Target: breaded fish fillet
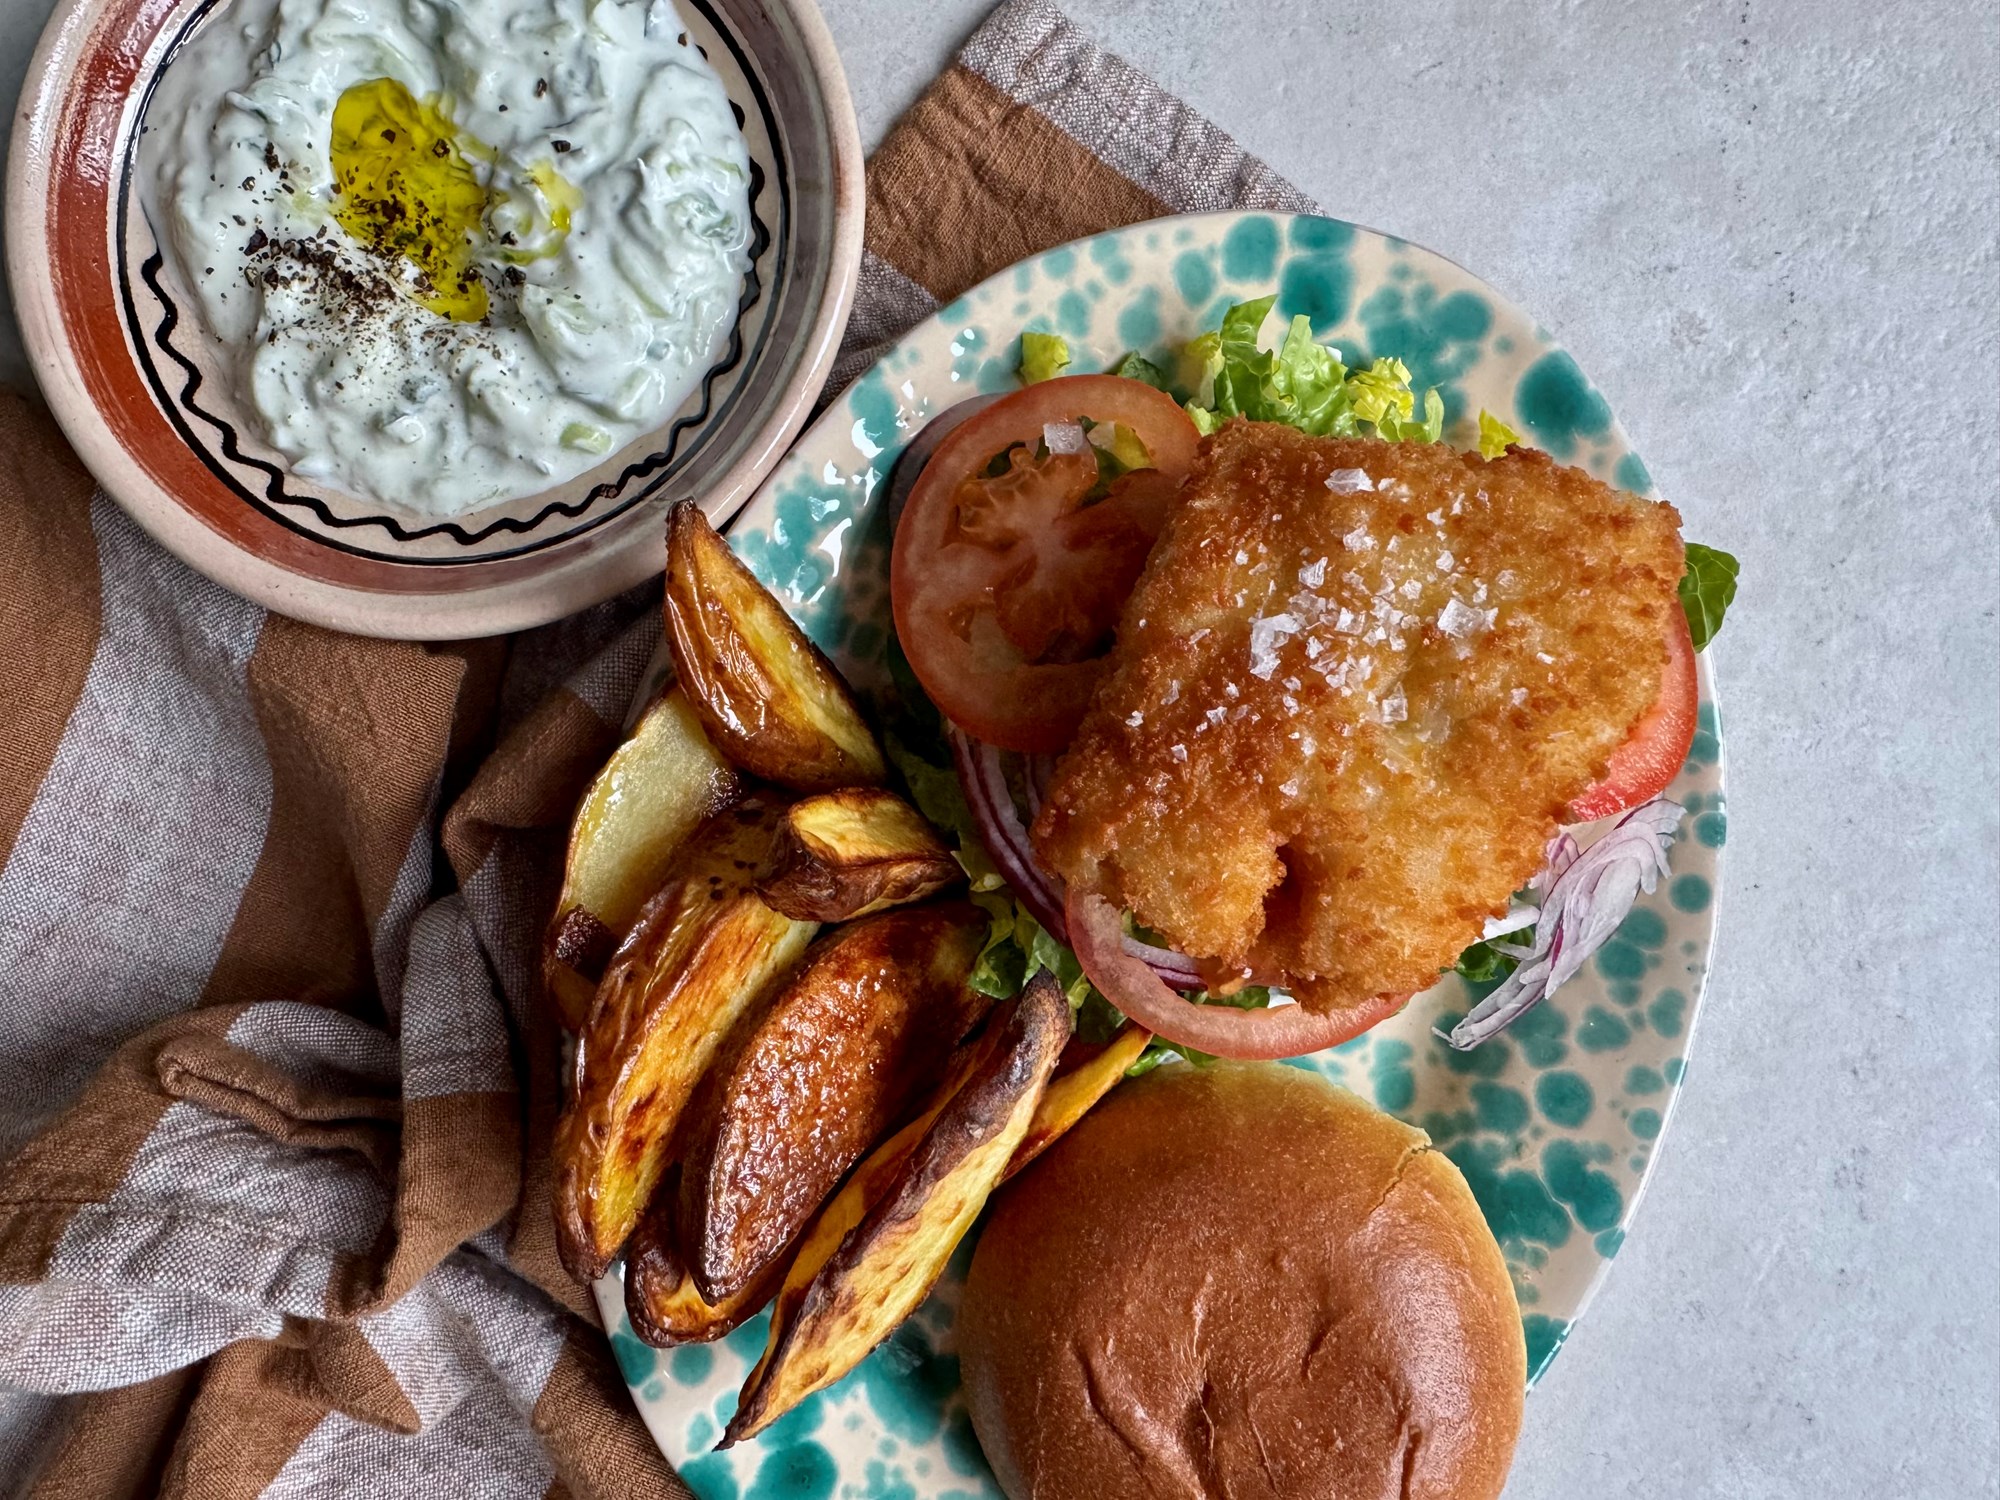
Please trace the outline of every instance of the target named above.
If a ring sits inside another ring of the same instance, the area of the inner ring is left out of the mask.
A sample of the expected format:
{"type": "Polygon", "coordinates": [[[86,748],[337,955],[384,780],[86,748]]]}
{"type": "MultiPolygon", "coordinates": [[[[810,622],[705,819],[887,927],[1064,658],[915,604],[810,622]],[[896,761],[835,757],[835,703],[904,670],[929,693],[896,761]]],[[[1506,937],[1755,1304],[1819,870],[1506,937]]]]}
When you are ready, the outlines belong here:
{"type": "Polygon", "coordinates": [[[1678,515],[1522,448],[1491,461],[1441,445],[1308,437],[1284,426],[1234,421],[1206,441],[1123,615],[1109,670],[1074,744],[1058,765],[1033,837],[1042,859],[1069,882],[1097,885],[1222,983],[1253,973],[1317,1009],[1428,987],[1538,867],[1563,807],[1604,775],[1607,759],[1659,696],[1683,555],[1678,515]]]}

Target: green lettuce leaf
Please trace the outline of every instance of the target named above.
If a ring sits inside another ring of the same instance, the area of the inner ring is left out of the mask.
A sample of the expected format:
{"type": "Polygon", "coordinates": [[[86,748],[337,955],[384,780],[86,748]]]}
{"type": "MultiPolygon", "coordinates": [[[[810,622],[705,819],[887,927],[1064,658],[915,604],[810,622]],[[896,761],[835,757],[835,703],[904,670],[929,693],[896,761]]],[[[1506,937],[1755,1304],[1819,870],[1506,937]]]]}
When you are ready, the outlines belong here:
{"type": "Polygon", "coordinates": [[[1519,434],[1482,407],[1478,420],[1478,449],[1482,456],[1490,460],[1501,456],[1509,446],[1521,442],[1519,434]]]}
{"type": "Polygon", "coordinates": [[[1689,623],[1695,649],[1701,651],[1719,631],[1725,614],[1736,594],[1739,570],[1738,560],[1731,554],[1696,543],[1687,543],[1686,548],[1686,568],[1679,584],[1679,596],[1689,623]]]}
{"type": "MultiPolygon", "coordinates": [[[[1496,982],[1506,977],[1516,966],[1516,960],[1494,950],[1490,943],[1481,941],[1466,948],[1454,965],[1455,971],[1468,982],[1479,984],[1496,982]]],[[[1517,941],[1522,940],[1523,934],[1512,934],[1512,938],[1517,941]]]]}
{"type": "Polygon", "coordinates": [[[1071,363],[1070,350],[1065,340],[1058,335],[1036,332],[1025,332],[1021,335],[1020,378],[1024,384],[1033,384],[1056,377],[1071,363]]]}
{"type": "Polygon", "coordinates": [[[1281,423],[1318,436],[1378,435],[1391,440],[1435,442],[1443,437],[1444,401],[1434,389],[1419,398],[1410,386],[1410,372],[1399,359],[1378,359],[1366,370],[1350,372],[1333,349],[1315,341],[1309,319],[1295,315],[1275,349],[1260,347],[1260,328],[1277,300],[1269,297],[1229,307],[1218,329],[1190,341],[1184,358],[1198,370],[1195,394],[1185,407],[1198,430],[1206,435],[1234,416],[1281,423]]]}
{"type": "Polygon", "coordinates": [[[1171,390],[1169,379],[1165,372],[1149,360],[1135,352],[1129,352],[1108,372],[1115,376],[1137,380],[1162,391],[1171,390]]]}

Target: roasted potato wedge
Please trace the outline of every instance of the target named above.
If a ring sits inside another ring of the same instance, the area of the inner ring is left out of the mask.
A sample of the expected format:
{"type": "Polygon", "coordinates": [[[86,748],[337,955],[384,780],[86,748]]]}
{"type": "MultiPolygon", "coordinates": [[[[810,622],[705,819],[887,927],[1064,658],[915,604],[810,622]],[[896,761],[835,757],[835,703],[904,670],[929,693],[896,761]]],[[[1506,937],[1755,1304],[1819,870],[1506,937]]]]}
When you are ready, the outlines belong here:
{"type": "Polygon", "coordinates": [[[795,918],[826,923],[843,921],[923,899],[963,880],[963,871],[927,819],[896,794],[880,788],[854,787],[802,799],[789,809],[774,849],[771,868],[757,886],[769,905],[795,918]]]}
{"type": "Polygon", "coordinates": [[[1006,1167],[1004,1178],[1012,1178],[1058,1139],[1124,1078],[1125,1071],[1137,1061],[1151,1039],[1151,1033],[1130,1023],[1103,1048],[1071,1070],[1052,1077],[1026,1133],[1006,1167]]]}
{"type": "Polygon", "coordinates": [[[671,1141],[688,1101],[733,1027],[760,1002],[803,953],[817,928],[776,913],[755,894],[751,880],[765,858],[782,810],[776,799],[759,794],[705,820],[674,859],[663,884],[611,961],[578,1044],[574,1088],[556,1134],[555,1212],[559,1251],[570,1273],[587,1282],[604,1273],[633,1228],[670,1159],[671,1141]]]}
{"type": "Polygon", "coordinates": [[[582,799],[572,825],[561,894],[543,941],[544,982],[571,1030],[581,1029],[606,965],[646,901],[660,885],[674,853],[700,822],[739,796],[741,780],[710,744],[686,694],[676,686],[653,704],[607,762],[582,799]]]}
{"type": "Polygon", "coordinates": [[[703,1300],[674,1247],[672,1222],[676,1197],[671,1184],[663,1181],[626,1247],[625,1302],[632,1329],[643,1341],[657,1347],[710,1342],[727,1334],[768,1305],[783,1281],[787,1261],[780,1255],[742,1292],[715,1305],[703,1300]]]}
{"type": "Polygon", "coordinates": [[[884,782],[887,774],[882,752],[838,672],[715,531],[697,505],[685,500],[670,513],[665,596],[667,636],[678,674],[711,738],[732,762],[766,781],[809,793],[884,782]]]}
{"type": "Polygon", "coordinates": [[[940,1109],[893,1168],[868,1169],[898,1143],[893,1140],[857,1172],[808,1233],[773,1307],[770,1340],[744,1388],[720,1446],[726,1447],[763,1429],[797,1402],[844,1376],[905,1318],[931,1289],[1025,1136],[1071,1028],[1070,1008],[1057,983],[1044,973],[1029,983],[980,1065],[940,1109]]]}
{"type": "Polygon", "coordinates": [[[702,1106],[683,1145],[676,1244],[703,1298],[718,1303],[741,1293],[780,1254],[869,1147],[915,1105],[942,1074],[957,1043],[982,1020],[993,1001],[966,983],[989,929],[986,914],[966,901],[893,910],[849,924],[821,938],[702,1086],[702,1106]]]}

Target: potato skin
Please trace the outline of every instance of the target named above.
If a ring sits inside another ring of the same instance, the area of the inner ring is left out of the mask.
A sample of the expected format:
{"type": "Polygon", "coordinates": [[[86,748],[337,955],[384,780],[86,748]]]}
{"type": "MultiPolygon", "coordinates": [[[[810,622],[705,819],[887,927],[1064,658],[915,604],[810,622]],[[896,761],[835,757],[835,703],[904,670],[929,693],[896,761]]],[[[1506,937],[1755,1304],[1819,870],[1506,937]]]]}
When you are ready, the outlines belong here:
{"type": "Polygon", "coordinates": [[[625,1265],[625,1304],[634,1332],[650,1346],[665,1348],[691,1343],[709,1343],[724,1336],[766,1307],[781,1285],[787,1260],[781,1255],[742,1292],[718,1304],[709,1304],[695,1287],[675,1247],[672,1221],[677,1194],[673,1181],[663,1181],[628,1244],[625,1265]]]}
{"type": "Polygon", "coordinates": [[[756,1434],[801,1400],[847,1374],[920,1303],[973,1223],[1028,1131],[1072,1029],[1068,1001],[1046,970],[1032,979],[1001,1025],[984,1033],[962,1086],[870,1156],[806,1232],[774,1306],[766,1351],[746,1381],[720,1447],[756,1434]]]}
{"type": "Polygon", "coordinates": [[[886,789],[854,787],[803,799],[789,810],[775,846],[771,865],[757,889],[774,908],[802,920],[836,923],[923,899],[963,880],[964,873],[941,838],[917,810],[886,789]]]}
{"type": "Polygon", "coordinates": [[[759,795],[711,818],[696,831],[608,968],[578,1043],[574,1089],[555,1136],[556,1179],[554,1205],[559,1253],[572,1275],[587,1283],[605,1272],[630,1233],[669,1162],[677,1126],[699,1083],[733,1027],[797,961],[817,928],[773,912],[750,887],[782,808],[776,800],[759,795]]]}
{"type": "Polygon", "coordinates": [[[679,677],[711,739],[734,764],[764,780],[801,792],[821,792],[848,786],[881,784],[887,777],[886,760],[844,680],[778,602],[734,554],[692,501],[683,501],[670,513],[664,610],[669,644],[679,677]]]}
{"type": "Polygon", "coordinates": [[[966,984],[989,925],[983,912],[966,902],[951,902],[891,911],[849,924],[821,939],[705,1082],[698,1114],[685,1144],[677,1226],[678,1247],[697,1289],[712,1304],[738,1295],[782,1252],[856,1161],[939,1081],[955,1044],[983,1018],[992,1001],[966,984]]]}

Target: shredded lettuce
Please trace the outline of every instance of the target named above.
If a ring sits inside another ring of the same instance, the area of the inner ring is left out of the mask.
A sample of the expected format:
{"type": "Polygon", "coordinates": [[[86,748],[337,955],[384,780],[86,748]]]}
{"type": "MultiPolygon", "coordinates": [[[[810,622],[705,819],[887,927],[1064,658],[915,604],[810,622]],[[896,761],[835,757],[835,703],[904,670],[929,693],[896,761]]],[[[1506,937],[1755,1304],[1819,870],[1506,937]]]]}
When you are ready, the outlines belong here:
{"type": "Polygon", "coordinates": [[[1170,382],[1165,372],[1149,360],[1135,352],[1129,352],[1107,373],[1124,378],[1133,379],[1163,391],[1171,391],[1170,382]]]}
{"type": "Polygon", "coordinates": [[[1455,971],[1468,982],[1477,984],[1492,983],[1501,980],[1516,967],[1516,960],[1495,950],[1489,942],[1481,941],[1471,945],[1464,950],[1454,965],[1455,971]]]}
{"type": "Polygon", "coordinates": [[[1395,358],[1376,359],[1366,370],[1350,371],[1332,348],[1315,341],[1309,319],[1295,315],[1276,349],[1264,349],[1259,342],[1262,325],[1277,299],[1274,295],[1228,308],[1218,329],[1190,342],[1186,353],[1199,372],[1196,391],[1185,407],[1200,432],[1208,434],[1232,417],[1279,422],[1315,436],[1377,435],[1392,440],[1435,442],[1443,435],[1444,405],[1436,390],[1426,391],[1420,400],[1411,388],[1409,368],[1395,358]]]}
{"type": "Polygon", "coordinates": [[[1065,339],[1056,335],[1031,331],[1022,333],[1019,374],[1023,384],[1033,384],[1059,376],[1071,364],[1071,354],[1065,339]]]}
{"type": "Polygon", "coordinates": [[[1699,652],[1720,631],[1725,613],[1735,596],[1739,571],[1738,561],[1733,555],[1696,543],[1687,543],[1686,548],[1686,568],[1679,585],[1679,596],[1689,623],[1695,649],[1699,652]]]}
{"type": "Polygon", "coordinates": [[[1482,408],[1478,420],[1478,449],[1482,456],[1490,460],[1502,456],[1509,446],[1520,443],[1519,434],[1488,411],[1482,408]]]}

